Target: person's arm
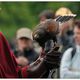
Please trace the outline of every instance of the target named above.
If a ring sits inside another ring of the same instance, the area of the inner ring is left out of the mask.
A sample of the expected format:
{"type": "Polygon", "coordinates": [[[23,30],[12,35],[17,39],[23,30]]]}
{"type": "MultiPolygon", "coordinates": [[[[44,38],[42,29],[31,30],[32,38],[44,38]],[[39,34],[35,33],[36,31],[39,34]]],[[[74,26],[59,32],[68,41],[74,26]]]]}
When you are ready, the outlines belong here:
{"type": "Polygon", "coordinates": [[[44,57],[40,57],[33,63],[28,66],[28,68],[24,68],[22,73],[22,71],[21,71],[23,76],[22,77],[26,77],[27,75],[27,78],[41,78],[48,77],[44,75],[47,73],[47,76],[49,74],[49,70],[59,68],[60,62],[60,57],[61,53],[57,51],[55,51],[55,47],[53,50],[47,53],[46,54],[44,57]],[[24,75],[25,75],[26,76],[24,76],[24,75]]]}
{"type": "MultiPolygon", "coordinates": [[[[63,56],[61,61],[60,72],[60,78],[80,78],[80,72],[71,70],[70,67],[71,69],[71,53],[72,49],[70,49],[66,51],[63,56]]],[[[76,64],[75,63],[75,65],[76,65],[76,64]]]]}
{"type": "Polygon", "coordinates": [[[34,62],[33,63],[22,68],[19,66],[18,65],[18,69],[16,70],[18,70],[18,74],[19,78],[39,78],[43,77],[43,76],[47,71],[47,69],[44,63],[43,59],[40,58],[38,59],[34,62]]]}

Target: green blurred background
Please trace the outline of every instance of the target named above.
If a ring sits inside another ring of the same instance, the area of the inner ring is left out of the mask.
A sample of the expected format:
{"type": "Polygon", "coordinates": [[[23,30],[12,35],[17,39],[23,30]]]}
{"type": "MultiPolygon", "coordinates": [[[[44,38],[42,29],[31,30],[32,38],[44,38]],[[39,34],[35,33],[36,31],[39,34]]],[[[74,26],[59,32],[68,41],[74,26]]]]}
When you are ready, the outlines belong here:
{"type": "Polygon", "coordinates": [[[72,10],[73,13],[77,14],[77,18],[79,18],[80,16],[80,3],[78,2],[0,2],[0,31],[2,31],[7,38],[8,39],[10,39],[14,37],[16,32],[18,28],[24,27],[28,27],[32,29],[34,28],[39,21],[39,20],[38,16],[40,12],[46,9],[51,9],[55,12],[58,8],[63,7],[67,7],[72,10]]]}

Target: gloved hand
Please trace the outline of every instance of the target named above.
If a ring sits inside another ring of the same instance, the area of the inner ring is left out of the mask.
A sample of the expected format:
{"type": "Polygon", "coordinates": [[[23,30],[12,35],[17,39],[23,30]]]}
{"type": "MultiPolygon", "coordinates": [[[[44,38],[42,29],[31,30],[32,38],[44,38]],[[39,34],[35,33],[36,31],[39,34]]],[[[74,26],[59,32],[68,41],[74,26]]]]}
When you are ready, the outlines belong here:
{"type": "Polygon", "coordinates": [[[45,76],[45,73],[47,77],[49,73],[49,70],[54,69],[59,67],[60,63],[60,54],[61,56],[60,52],[57,52],[58,47],[53,48],[55,49],[51,49],[53,50],[47,53],[46,54],[44,57],[39,57],[34,63],[30,64],[30,65],[27,71],[29,79],[30,78],[42,78],[40,77],[45,78],[44,74],[45,76]]]}
{"type": "Polygon", "coordinates": [[[46,56],[44,58],[44,62],[47,68],[50,69],[54,69],[59,67],[60,65],[61,58],[61,54],[58,50],[59,48],[60,47],[56,46],[54,48],[47,53],[46,52],[46,56]]]}
{"type": "MultiPolygon", "coordinates": [[[[43,58],[38,58],[40,59],[37,59],[34,63],[30,64],[27,71],[28,75],[28,78],[39,78],[43,77],[46,78],[42,75],[46,74],[46,72],[48,72],[48,71],[43,61],[43,58]]],[[[46,76],[48,76],[47,74],[46,76]]],[[[48,73],[48,74],[49,74],[50,73],[48,73]]]]}

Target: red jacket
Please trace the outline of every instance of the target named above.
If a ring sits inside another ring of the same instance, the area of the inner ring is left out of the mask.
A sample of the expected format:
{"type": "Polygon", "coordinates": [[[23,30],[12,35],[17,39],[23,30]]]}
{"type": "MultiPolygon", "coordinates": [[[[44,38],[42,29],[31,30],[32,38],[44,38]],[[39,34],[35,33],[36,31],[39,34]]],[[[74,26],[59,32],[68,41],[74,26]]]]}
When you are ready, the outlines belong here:
{"type": "Polygon", "coordinates": [[[24,78],[28,76],[27,71],[28,66],[27,68],[27,66],[23,68],[20,68],[17,63],[16,61],[13,53],[10,49],[10,47],[7,41],[1,32],[0,33],[0,78],[19,78],[20,77],[19,74],[20,76],[19,72],[21,72],[22,77],[24,77],[24,78]]]}

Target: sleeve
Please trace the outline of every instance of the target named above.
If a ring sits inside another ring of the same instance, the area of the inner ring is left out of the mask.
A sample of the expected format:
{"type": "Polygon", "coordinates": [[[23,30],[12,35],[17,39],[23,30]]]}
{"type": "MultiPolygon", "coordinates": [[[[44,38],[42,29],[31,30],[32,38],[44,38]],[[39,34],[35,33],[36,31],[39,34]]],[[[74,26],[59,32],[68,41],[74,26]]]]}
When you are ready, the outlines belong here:
{"type": "Polygon", "coordinates": [[[63,56],[61,61],[60,72],[60,78],[80,78],[80,72],[75,71],[77,72],[70,70],[71,64],[71,53],[72,49],[70,49],[66,51],[63,56]]]}
{"type": "Polygon", "coordinates": [[[25,67],[21,69],[22,78],[27,78],[28,77],[28,73],[27,72],[28,66],[25,67]]]}
{"type": "Polygon", "coordinates": [[[22,68],[20,67],[22,66],[18,66],[17,71],[18,69],[18,77],[21,78],[27,78],[28,76],[27,69],[28,71],[28,66],[26,66],[22,68]]]}
{"type": "Polygon", "coordinates": [[[27,78],[28,76],[28,75],[27,71],[29,66],[26,66],[22,68],[19,66],[18,66],[17,62],[13,53],[12,52],[12,57],[15,63],[16,69],[18,73],[18,77],[21,78],[27,78]]]}

